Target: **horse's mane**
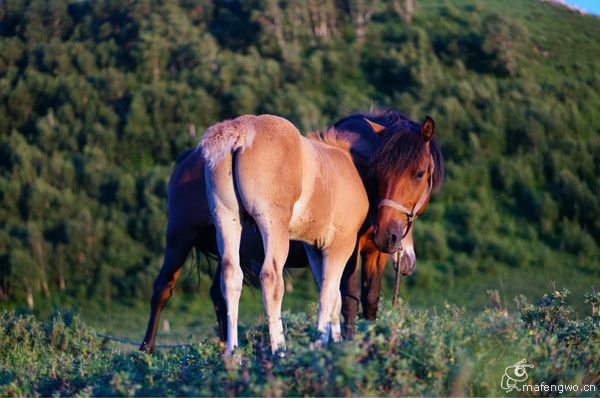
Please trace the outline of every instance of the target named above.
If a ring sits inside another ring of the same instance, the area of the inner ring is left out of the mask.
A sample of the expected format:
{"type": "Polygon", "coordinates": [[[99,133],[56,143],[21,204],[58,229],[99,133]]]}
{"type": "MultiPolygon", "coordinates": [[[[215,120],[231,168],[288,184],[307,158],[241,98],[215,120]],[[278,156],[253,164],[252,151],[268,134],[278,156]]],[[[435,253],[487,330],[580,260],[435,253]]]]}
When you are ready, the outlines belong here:
{"type": "Polygon", "coordinates": [[[385,118],[389,125],[404,121],[407,121],[414,124],[419,124],[409,119],[407,115],[403,113],[388,107],[380,107],[372,105],[368,113],[365,115],[367,118],[372,117],[381,117],[385,118]]]}
{"type": "MultiPolygon", "coordinates": [[[[410,166],[423,152],[425,144],[421,138],[421,123],[410,120],[406,115],[392,109],[372,107],[369,113],[352,115],[337,122],[333,126],[341,124],[346,119],[356,117],[373,119],[387,127],[381,141],[375,153],[370,158],[370,172],[372,178],[393,178],[398,175],[398,171],[410,166]]],[[[437,191],[443,183],[445,171],[443,159],[440,149],[434,138],[430,142],[429,147],[435,166],[432,181],[432,190],[437,191]]]]}
{"type": "Polygon", "coordinates": [[[445,169],[443,157],[440,149],[438,145],[433,138],[430,143],[430,152],[433,158],[435,166],[432,182],[432,191],[438,191],[442,184],[444,180],[445,176],[445,169]]]}
{"type": "Polygon", "coordinates": [[[324,143],[331,146],[338,148],[346,152],[349,152],[352,145],[353,145],[353,141],[350,135],[351,133],[345,131],[339,130],[333,127],[320,132],[312,132],[306,135],[308,139],[324,143]]]}

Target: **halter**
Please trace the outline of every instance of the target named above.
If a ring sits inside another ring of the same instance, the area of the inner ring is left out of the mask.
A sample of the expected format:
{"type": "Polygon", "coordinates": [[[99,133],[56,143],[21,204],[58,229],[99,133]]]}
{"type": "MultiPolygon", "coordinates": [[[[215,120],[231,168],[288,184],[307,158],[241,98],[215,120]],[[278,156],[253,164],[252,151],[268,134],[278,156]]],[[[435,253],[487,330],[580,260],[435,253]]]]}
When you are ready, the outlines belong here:
{"type": "Polygon", "coordinates": [[[379,202],[378,207],[387,206],[399,211],[407,216],[408,221],[407,225],[406,230],[403,234],[402,239],[409,233],[412,227],[414,221],[417,217],[417,214],[424,204],[428,197],[431,192],[433,181],[433,174],[435,165],[433,159],[431,159],[430,166],[431,164],[430,171],[427,182],[427,189],[423,193],[416,204],[415,204],[411,210],[399,203],[393,200],[389,199],[384,199],[379,202]]]}

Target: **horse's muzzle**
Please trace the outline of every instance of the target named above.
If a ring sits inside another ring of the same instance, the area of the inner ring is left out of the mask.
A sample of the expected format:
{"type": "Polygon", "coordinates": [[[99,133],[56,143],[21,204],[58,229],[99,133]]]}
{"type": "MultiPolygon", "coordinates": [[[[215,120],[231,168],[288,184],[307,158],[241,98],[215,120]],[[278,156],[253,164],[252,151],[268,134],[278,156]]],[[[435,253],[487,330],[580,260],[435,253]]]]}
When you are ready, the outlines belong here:
{"type": "Polygon", "coordinates": [[[402,250],[402,234],[403,236],[402,228],[389,228],[378,234],[376,230],[373,234],[373,240],[376,246],[379,251],[391,254],[398,252],[402,250]]]}
{"type": "Polygon", "coordinates": [[[406,276],[410,275],[414,272],[416,265],[416,259],[414,255],[414,250],[403,250],[395,255],[399,255],[398,268],[401,275],[406,276]]]}

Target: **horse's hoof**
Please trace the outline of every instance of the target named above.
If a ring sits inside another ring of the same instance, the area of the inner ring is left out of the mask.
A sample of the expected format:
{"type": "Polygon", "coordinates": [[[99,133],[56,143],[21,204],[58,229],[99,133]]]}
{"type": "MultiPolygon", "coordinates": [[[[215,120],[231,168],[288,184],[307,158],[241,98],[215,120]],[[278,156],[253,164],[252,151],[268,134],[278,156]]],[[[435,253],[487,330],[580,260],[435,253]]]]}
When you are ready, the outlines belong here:
{"type": "Polygon", "coordinates": [[[351,340],[353,338],[355,333],[355,329],[354,328],[348,329],[350,328],[346,328],[343,335],[343,338],[347,340],[351,340]]]}
{"type": "Polygon", "coordinates": [[[310,344],[309,347],[310,351],[316,351],[321,349],[323,345],[322,341],[320,339],[316,341],[315,342],[310,344]]]}
{"type": "Polygon", "coordinates": [[[287,352],[284,347],[283,349],[279,349],[273,353],[274,356],[278,358],[284,358],[288,356],[287,352]]]}
{"type": "Polygon", "coordinates": [[[233,350],[235,351],[226,351],[223,355],[224,360],[225,364],[225,367],[229,369],[237,367],[242,365],[242,357],[241,353],[237,350],[233,350]]]}

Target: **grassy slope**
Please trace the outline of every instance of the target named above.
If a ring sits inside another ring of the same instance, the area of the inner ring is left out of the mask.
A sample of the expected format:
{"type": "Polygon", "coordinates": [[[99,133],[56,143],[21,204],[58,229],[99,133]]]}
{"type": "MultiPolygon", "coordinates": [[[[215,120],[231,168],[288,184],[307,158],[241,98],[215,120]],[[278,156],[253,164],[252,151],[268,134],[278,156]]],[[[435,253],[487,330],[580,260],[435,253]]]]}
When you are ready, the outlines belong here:
{"type": "Polygon", "coordinates": [[[520,316],[506,316],[501,309],[488,309],[469,316],[457,307],[448,305],[436,312],[413,310],[404,305],[392,312],[387,307],[377,323],[360,322],[358,335],[352,340],[316,350],[310,345],[315,338],[315,317],[304,314],[284,315],[289,353],[283,358],[274,358],[268,352],[268,339],[265,323],[261,322],[242,333],[241,367],[227,368],[221,356],[221,348],[215,339],[197,341],[189,348],[166,350],[153,356],[126,351],[95,336],[94,331],[76,318],[58,316],[47,322],[40,322],[29,316],[20,316],[8,312],[0,317],[0,395],[149,395],[249,395],[253,396],[310,395],[338,396],[343,395],[477,395],[504,395],[499,386],[504,369],[524,357],[536,367],[528,371],[530,383],[569,384],[596,384],[600,392],[600,316],[573,321],[564,302],[565,290],[545,296],[541,305],[523,305],[520,316]]]}
{"type": "MultiPolygon", "coordinates": [[[[424,25],[429,30],[433,30],[436,23],[436,14],[439,8],[452,6],[460,13],[463,8],[487,13],[495,12],[526,27],[533,47],[547,52],[547,57],[533,56],[520,61],[521,73],[526,78],[533,79],[542,89],[553,90],[567,81],[567,77],[590,82],[600,76],[597,53],[600,34],[600,18],[571,11],[564,7],[537,1],[512,0],[479,2],[461,1],[438,2],[431,0],[418,1],[419,17],[415,23],[424,25]]],[[[551,260],[546,262],[543,267],[530,264],[524,268],[514,268],[501,264],[492,269],[462,277],[450,275],[441,284],[443,289],[428,289],[410,288],[410,284],[405,284],[400,292],[412,305],[423,306],[440,305],[447,301],[471,308],[481,307],[487,289],[500,289],[508,298],[523,294],[530,298],[538,297],[551,285],[572,287],[574,298],[572,303],[577,311],[582,311],[583,290],[600,284],[600,258],[596,257],[592,265],[579,263],[576,257],[552,251],[551,260]]],[[[419,270],[435,268],[439,269],[441,265],[430,262],[420,262],[414,277],[418,286],[419,270]]],[[[538,241],[529,250],[540,251],[548,249],[538,241]]],[[[588,129],[589,139],[598,140],[598,132],[588,129]]],[[[429,215],[426,211],[420,222],[426,223],[429,215]]],[[[597,115],[596,111],[580,110],[590,115],[597,115]]],[[[392,272],[388,269],[388,281],[392,280],[392,272]]],[[[391,289],[388,283],[387,287],[388,296],[391,289]]],[[[435,206],[436,197],[432,199],[435,206]]]]}
{"type": "MultiPolygon", "coordinates": [[[[15,305],[3,305],[2,309],[34,315],[38,319],[45,319],[53,316],[58,312],[78,316],[88,325],[101,333],[138,342],[142,340],[148,319],[150,302],[128,299],[106,303],[95,301],[82,301],[63,296],[54,296],[52,300],[42,301],[32,311],[15,305]]],[[[157,339],[158,344],[172,344],[217,337],[216,322],[212,303],[208,295],[208,283],[204,281],[198,287],[199,293],[195,295],[185,294],[176,291],[166,307],[163,311],[157,339]],[[164,331],[163,320],[168,320],[170,331],[164,331]]],[[[302,311],[316,313],[316,304],[318,300],[318,292],[312,276],[307,270],[302,271],[294,270],[293,273],[301,273],[302,282],[308,279],[308,283],[303,283],[290,293],[289,289],[284,298],[283,309],[295,313],[302,311]]],[[[261,290],[245,285],[240,302],[240,324],[243,329],[265,319],[261,290]]],[[[137,349],[133,346],[124,345],[124,350],[137,349]]]]}
{"type": "MultiPolygon", "coordinates": [[[[542,268],[530,265],[524,268],[512,268],[503,265],[496,268],[462,277],[456,276],[451,273],[438,272],[442,280],[431,284],[432,288],[421,288],[420,277],[432,269],[443,269],[444,265],[420,260],[416,272],[411,278],[403,280],[401,294],[411,306],[419,308],[443,307],[445,301],[477,311],[483,305],[486,289],[499,289],[508,299],[522,293],[530,298],[539,297],[553,281],[558,286],[569,286],[573,291],[573,305],[580,314],[583,310],[582,292],[591,285],[600,286],[600,274],[597,269],[579,266],[573,256],[565,256],[565,261],[552,261],[542,268]]],[[[536,46],[550,54],[546,60],[538,57],[522,62],[525,73],[531,73],[540,85],[552,85],[563,75],[587,77],[598,71],[585,69],[596,65],[597,43],[592,39],[600,37],[600,24],[595,17],[580,15],[562,8],[533,1],[508,0],[510,1],[481,2],[479,7],[486,13],[496,11],[527,26],[532,41],[536,46]]],[[[83,303],[67,298],[60,298],[50,303],[43,303],[41,297],[37,302],[36,315],[47,316],[57,307],[63,310],[74,309],[90,324],[109,333],[137,340],[141,338],[147,317],[148,302],[124,302],[107,305],[99,303],[83,303]]],[[[165,342],[183,340],[190,334],[204,336],[211,335],[214,318],[207,293],[208,285],[204,282],[198,289],[198,296],[182,296],[179,292],[165,310],[164,317],[170,321],[172,332],[163,336],[165,342]]],[[[286,294],[284,304],[287,309],[294,310],[316,302],[316,294],[312,277],[307,271],[296,282],[299,288],[292,294],[286,294]]],[[[243,322],[250,323],[262,315],[261,292],[251,289],[245,289],[241,315],[243,322]]],[[[428,31],[436,24],[438,7],[446,7],[439,2],[424,0],[418,3],[420,8],[415,23],[426,26],[428,31]]],[[[382,295],[387,300],[391,295],[392,272],[388,266],[387,276],[382,295]]],[[[472,2],[452,1],[448,2],[459,10],[469,6],[472,2]]],[[[426,224],[433,209],[424,214],[419,223],[426,224]]],[[[3,308],[14,308],[14,304],[1,303],[3,308]]],[[[432,206],[443,197],[434,197],[432,206]]],[[[507,305],[515,306],[509,299],[507,305]]]]}

